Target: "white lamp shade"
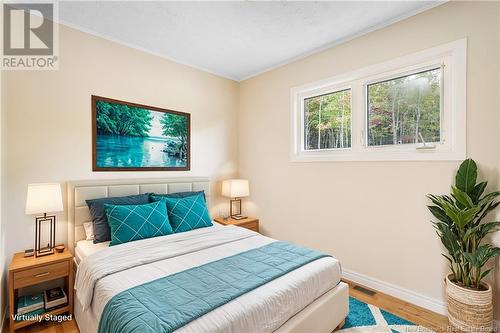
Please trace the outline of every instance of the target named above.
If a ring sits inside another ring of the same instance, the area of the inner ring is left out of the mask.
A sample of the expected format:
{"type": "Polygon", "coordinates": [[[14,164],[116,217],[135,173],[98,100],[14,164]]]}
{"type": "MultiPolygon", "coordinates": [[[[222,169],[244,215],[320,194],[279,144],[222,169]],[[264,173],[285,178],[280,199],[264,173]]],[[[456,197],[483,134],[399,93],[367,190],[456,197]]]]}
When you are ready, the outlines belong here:
{"type": "Polygon", "coordinates": [[[223,181],[222,186],[222,195],[226,197],[233,198],[239,198],[249,196],[249,184],[248,180],[242,179],[231,179],[223,181]]]}
{"type": "Polygon", "coordinates": [[[61,187],[59,183],[41,183],[37,184],[29,184],[28,186],[26,206],[25,213],[28,215],[40,214],[45,213],[59,212],[63,211],[63,204],[62,200],[61,187]]]}

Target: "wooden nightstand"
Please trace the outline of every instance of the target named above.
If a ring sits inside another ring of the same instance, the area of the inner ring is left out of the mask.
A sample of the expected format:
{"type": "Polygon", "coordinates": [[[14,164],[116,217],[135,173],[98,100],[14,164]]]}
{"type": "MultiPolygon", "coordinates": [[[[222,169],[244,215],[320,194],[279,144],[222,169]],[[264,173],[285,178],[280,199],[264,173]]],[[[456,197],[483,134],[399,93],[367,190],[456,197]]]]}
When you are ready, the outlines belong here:
{"type": "Polygon", "coordinates": [[[20,322],[14,321],[13,316],[16,311],[16,302],[18,294],[18,289],[35,285],[55,279],[64,278],[65,283],[64,288],[68,298],[68,305],[45,313],[51,315],[57,315],[65,313],[73,314],[73,257],[67,248],[63,253],[57,253],[36,258],[34,257],[24,258],[24,252],[14,254],[13,258],[9,266],[9,278],[8,282],[9,290],[9,296],[10,332],[13,332],[17,329],[36,323],[36,321],[22,321],[20,322]]]}
{"type": "Polygon", "coordinates": [[[247,218],[240,220],[235,220],[229,217],[226,221],[222,218],[215,218],[214,220],[218,223],[225,225],[233,225],[241,227],[246,228],[253,231],[259,232],[259,219],[251,217],[247,217],[247,218]]]}

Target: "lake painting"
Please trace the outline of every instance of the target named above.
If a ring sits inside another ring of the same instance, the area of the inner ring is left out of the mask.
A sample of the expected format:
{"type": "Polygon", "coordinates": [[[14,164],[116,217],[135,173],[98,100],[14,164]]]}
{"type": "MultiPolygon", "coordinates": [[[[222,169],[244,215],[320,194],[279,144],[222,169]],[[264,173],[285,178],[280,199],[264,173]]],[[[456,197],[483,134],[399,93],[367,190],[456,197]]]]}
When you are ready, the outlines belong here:
{"type": "Polygon", "coordinates": [[[190,114],[181,112],[127,102],[96,96],[92,96],[93,130],[93,171],[156,171],[189,170],[190,162],[190,114]]]}

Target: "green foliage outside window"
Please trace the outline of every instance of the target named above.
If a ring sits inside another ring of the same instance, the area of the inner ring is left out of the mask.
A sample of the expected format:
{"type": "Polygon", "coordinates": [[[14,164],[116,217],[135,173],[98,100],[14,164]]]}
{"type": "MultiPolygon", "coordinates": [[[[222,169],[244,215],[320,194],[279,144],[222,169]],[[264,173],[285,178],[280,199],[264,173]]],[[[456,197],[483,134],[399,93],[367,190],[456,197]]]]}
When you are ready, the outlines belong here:
{"type": "Polygon", "coordinates": [[[406,144],[422,142],[420,134],[426,142],[440,142],[440,114],[441,68],[431,70],[394,79],[368,85],[368,146],[381,145],[406,144]]]}
{"type": "Polygon", "coordinates": [[[309,150],[320,149],[347,148],[351,148],[351,90],[350,89],[305,99],[305,149],[309,150]]]}

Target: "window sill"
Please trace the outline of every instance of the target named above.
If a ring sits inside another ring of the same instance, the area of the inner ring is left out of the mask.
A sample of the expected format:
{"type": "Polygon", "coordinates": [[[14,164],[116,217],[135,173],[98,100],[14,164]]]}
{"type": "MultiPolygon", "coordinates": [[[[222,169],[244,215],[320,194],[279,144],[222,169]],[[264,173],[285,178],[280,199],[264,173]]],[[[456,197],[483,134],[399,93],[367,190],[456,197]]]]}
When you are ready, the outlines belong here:
{"type": "Polygon", "coordinates": [[[466,156],[465,152],[436,150],[408,151],[377,151],[371,150],[359,151],[355,151],[348,149],[343,149],[338,151],[330,150],[320,151],[314,152],[310,151],[306,151],[298,153],[292,153],[290,157],[290,162],[335,162],[372,161],[451,161],[464,160],[466,156]]]}

